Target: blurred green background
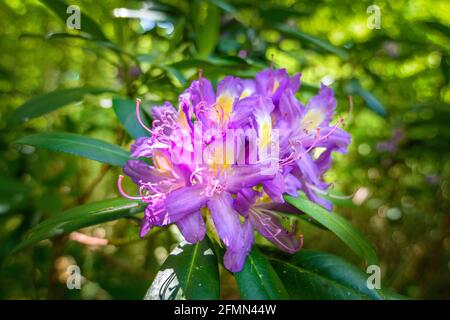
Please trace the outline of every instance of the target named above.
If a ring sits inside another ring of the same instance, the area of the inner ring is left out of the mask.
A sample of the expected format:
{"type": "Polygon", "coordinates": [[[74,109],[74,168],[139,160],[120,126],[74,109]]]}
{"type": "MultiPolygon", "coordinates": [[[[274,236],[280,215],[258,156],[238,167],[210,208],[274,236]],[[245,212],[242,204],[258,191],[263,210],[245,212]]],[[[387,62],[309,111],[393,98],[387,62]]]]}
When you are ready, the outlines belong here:
{"type": "MultiPolygon", "coordinates": [[[[303,84],[298,97],[303,103],[317,92],[320,82],[332,85],[338,98],[338,113],[346,118],[346,128],[353,136],[349,155],[336,155],[334,168],[325,178],[334,184],[333,193],[354,196],[337,202],[335,211],[348,219],[374,243],[381,260],[382,285],[399,293],[418,299],[450,299],[450,151],[450,5],[448,1],[374,1],[381,11],[381,29],[372,29],[367,26],[373,13],[366,11],[372,1],[236,1],[232,0],[160,1],[69,1],[81,8],[81,30],[69,30],[65,24],[67,6],[60,1],[6,0],[0,3],[0,299],[141,299],[171,248],[178,242],[176,230],[155,231],[143,240],[138,239],[138,221],[123,219],[78,231],[91,237],[108,239],[108,245],[88,246],[65,236],[43,241],[37,245],[13,255],[8,255],[31,227],[76,205],[117,196],[116,179],[121,170],[78,157],[12,144],[18,138],[34,132],[63,131],[95,137],[128,147],[132,141],[114,114],[120,112],[133,116],[133,98],[142,97],[146,109],[165,100],[176,102],[177,97],[197,74],[198,67],[215,83],[225,75],[251,76],[270,65],[287,68],[290,73],[301,72],[303,84]],[[87,88],[67,101],[66,106],[32,119],[18,119],[14,111],[31,98],[51,92],[71,88],[87,88]],[[65,286],[67,265],[79,264],[84,278],[82,290],[68,290],[65,286]],[[353,95],[353,111],[349,113],[348,95],[353,95]],[[110,91],[99,93],[98,87],[110,91]]],[[[330,233],[302,223],[306,248],[323,250],[358,261],[345,245],[330,233]]],[[[226,272],[222,272],[222,298],[239,298],[234,279],[226,272]]]]}

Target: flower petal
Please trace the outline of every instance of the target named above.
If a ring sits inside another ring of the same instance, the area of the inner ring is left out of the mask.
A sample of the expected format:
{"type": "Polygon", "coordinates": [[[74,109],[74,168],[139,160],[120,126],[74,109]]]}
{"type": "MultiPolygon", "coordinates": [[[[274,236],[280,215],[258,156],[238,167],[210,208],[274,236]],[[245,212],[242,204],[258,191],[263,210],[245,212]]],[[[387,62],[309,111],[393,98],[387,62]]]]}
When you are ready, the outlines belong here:
{"type": "Polygon", "coordinates": [[[284,178],[282,174],[278,173],[273,179],[266,181],[262,183],[264,191],[265,191],[273,201],[282,203],[284,202],[283,195],[284,191],[285,193],[285,183],[284,178]]]}
{"type": "Polygon", "coordinates": [[[153,149],[152,145],[153,143],[151,138],[149,137],[141,137],[137,139],[136,139],[134,143],[132,144],[130,149],[131,151],[131,155],[133,158],[146,157],[151,157],[153,154],[153,149]]]}
{"type": "Polygon", "coordinates": [[[227,269],[233,272],[240,272],[253,243],[253,227],[248,219],[243,225],[241,225],[238,212],[233,209],[233,202],[230,193],[221,193],[214,196],[209,200],[208,204],[214,224],[221,240],[227,248],[227,250],[224,256],[224,264],[227,269]]]}
{"type": "Polygon", "coordinates": [[[288,88],[292,90],[292,92],[297,92],[300,86],[300,74],[298,73],[291,77],[290,78],[285,68],[276,70],[270,69],[266,69],[256,74],[256,84],[258,93],[272,98],[274,104],[278,104],[280,98],[282,93],[288,88]]]}
{"type": "Polygon", "coordinates": [[[224,265],[229,271],[234,272],[238,272],[242,271],[246,259],[251,249],[254,239],[254,232],[252,223],[247,219],[240,228],[238,238],[239,240],[237,244],[229,247],[224,255],[224,265]]]}
{"type": "Polygon", "coordinates": [[[306,107],[306,111],[302,120],[302,128],[308,131],[315,130],[317,127],[328,126],[329,122],[331,121],[335,111],[336,105],[336,100],[332,89],[322,84],[319,93],[311,99],[308,103],[306,107]]]}
{"type": "Polygon", "coordinates": [[[263,174],[269,170],[261,165],[257,164],[255,165],[237,165],[233,166],[231,171],[226,180],[226,185],[227,191],[232,193],[236,193],[247,187],[251,187],[255,186],[264,181],[272,179],[275,175],[263,174]]]}
{"type": "Polygon", "coordinates": [[[153,106],[151,109],[151,113],[154,120],[161,120],[161,118],[165,115],[172,114],[176,114],[177,112],[176,110],[170,102],[166,102],[161,106],[153,106]]]}
{"type": "Polygon", "coordinates": [[[124,166],[123,171],[126,175],[130,177],[135,184],[140,185],[140,181],[145,183],[147,182],[156,183],[163,180],[168,178],[169,176],[165,173],[150,165],[142,161],[138,160],[128,160],[124,166]]]}
{"type": "Polygon", "coordinates": [[[193,106],[197,106],[200,102],[205,101],[208,106],[213,104],[216,100],[214,91],[210,81],[202,77],[201,80],[193,81],[191,85],[187,90],[190,95],[191,102],[193,106]]]}
{"type": "Polygon", "coordinates": [[[261,192],[258,192],[250,188],[245,188],[238,192],[236,198],[234,199],[233,206],[234,209],[244,216],[247,216],[248,211],[255,203],[257,199],[261,196],[261,192]]]}
{"type": "Polygon", "coordinates": [[[203,188],[197,185],[192,186],[183,187],[173,191],[166,196],[165,203],[165,207],[167,211],[167,216],[164,220],[168,220],[168,223],[175,222],[187,215],[197,211],[205,205],[207,201],[206,195],[202,194],[203,188]]]}
{"type": "Polygon", "coordinates": [[[187,242],[191,243],[195,243],[204,239],[206,232],[206,228],[204,220],[200,211],[196,211],[196,212],[189,214],[177,221],[177,226],[179,227],[180,231],[187,242]]]}

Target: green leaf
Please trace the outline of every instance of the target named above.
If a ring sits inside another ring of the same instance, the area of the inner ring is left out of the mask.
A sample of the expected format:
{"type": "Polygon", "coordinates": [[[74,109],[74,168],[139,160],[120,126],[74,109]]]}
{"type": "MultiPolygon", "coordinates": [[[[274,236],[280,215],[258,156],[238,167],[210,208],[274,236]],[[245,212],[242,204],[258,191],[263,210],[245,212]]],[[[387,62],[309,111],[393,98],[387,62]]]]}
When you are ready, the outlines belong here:
{"type": "MultiPolygon", "coordinates": [[[[131,137],[136,138],[134,139],[144,136],[149,136],[149,132],[143,128],[137,120],[135,108],[136,102],[132,100],[120,98],[116,97],[117,98],[113,98],[112,103],[113,109],[117,117],[131,137]]],[[[147,127],[151,127],[150,126],[142,111],[141,117],[147,127]]]]}
{"type": "Polygon", "coordinates": [[[158,65],[160,68],[164,70],[169,77],[169,78],[173,78],[177,80],[180,84],[183,87],[187,85],[187,80],[182,73],[178,69],[168,66],[162,65],[158,65]]]}
{"type": "Polygon", "coordinates": [[[328,300],[335,299],[384,299],[383,295],[375,289],[372,290],[367,287],[367,280],[370,274],[365,274],[355,266],[341,258],[331,254],[308,250],[302,250],[298,253],[284,259],[270,257],[269,260],[280,277],[292,299],[324,299],[328,300]]]}
{"type": "Polygon", "coordinates": [[[346,83],[345,88],[346,92],[351,95],[355,94],[361,96],[366,103],[369,108],[376,113],[384,117],[388,115],[384,107],[374,95],[362,87],[358,79],[352,79],[346,83]]]}
{"type": "Polygon", "coordinates": [[[218,7],[206,1],[200,1],[198,7],[196,11],[195,23],[196,41],[198,56],[202,58],[209,56],[214,50],[216,46],[219,39],[220,25],[220,11],[218,7]]]}
{"type": "MultiPolygon", "coordinates": [[[[81,31],[89,34],[93,37],[97,39],[103,40],[107,40],[107,38],[97,23],[84,13],[84,11],[80,10],[81,15],[80,19],[81,23],[81,31]]],[[[67,4],[63,1],[59,0],[39,0],[44,4],[56,14],[61,20],[65,24],[70,15],[67,11],[69,4],[67,4]]]]}
{"type": "Polygon", "coordinates": [[[86,94],[99,94],[107,92],[114,92],[110,89],[100,88],[71,88],[69,89],[64,89],[55,91],[32,98],[16,109],[11,118],[12,124],[17,124],[53,111],[70,103],[81,101],[86,94]]]}
{"type": "Polygon", "coordinates": [[[319,38],[300,31],[286,25],[279,24],[272,27],[276,30],[291,38],[294,38],[299,40],[305,42],[312,44],[317,47],[321,49],[335,54],[345,60],[349,59],[349,55],[347,51],[341,48],[336,47],[324,40],[319,38]]]}
{"type": "Polygon", "coordinates": [[[135,56],[108,40],[99,39],[95,38],[88,34],[76,34],[61,32],[57,33],[50,33],[42,37],[45,41],[59,40],[74,39],[78,39],[93,43],[98,46],[109,50],[119,55],[125,56],[133,60],[135,64],[139,64],[139,62],[135,56]]]}
{"type": "Polygon", "coordinates": [[[359,94],[364,100],[369,107],[371,109],[378,114],[382,116],[386,116],[387,114],[384,107],[383,106],[375,96],[371,93],[361,88],[359,91],[359,94]]]}
{"type": "Polygon", "coordinates": [[[373,247],[363,234],[354,227],[346,220],[344,218],[333,212],[328,211],[322,207],[310,201],[302,194],[297,198],[287,195],[284,196],[285,200],[321,224],[334,233],[356,253],[360,257],[367,261],[368,264],[378,264],[378,258],[375,250],[373,247]]]}
{"type": "Polygon", "coordinates": [[[180,69],[197,68],[201,67],[206,69],[214,67],[233,68],[244,68],[248,69],[252,65],[252,61],[237,57],[228,56],[224,57],[211,57],[204,58],[200,59],[186,59],[170,64],[168,64],[165,66],[180,69]]]}
{"type": "Polygon", "coordinates": [[[44,221],[39,224],[28,233],[23,241],[12,252],[16,252],[32,245],[42,240],[47,239],[74,231],[86,227],[118,219],[132,216],[143,211],[144,207],[136,201],[132,201],[121,198],[115,198],[91,203],[72,208],[56,216],[44,221]]]}
{"type": "Polygon", "coordinates": [[[290,298],[282,282],[266,258],[254,247],[248,256],[242,271],[234,274],[239,288],[241,299],[271,300],[288,299],[290,298]]]}
{"type": "Polygon", "coordinates": [[[144,298],[146,300],[178,300],[182,299],[203,300],[219,299],[220,293],[218,262],[210,242],[206,236],[205,239],[195,244],[190,244],[186,242],[180,243],[170,254],[161,267],[144,298]]]}
{"type": "Polygon", "coordinates": [[[180,42],[182,42],[183,38],[184,30],[186,26],[186,20],[184,17],[180,17],[177,21],[175,25],[173,33],[169,43],[169,47],[168,52],[171,53],[179,46],[180,42]]]}
{"type": "Polygon", "coordinates": [[[447,26],[441,23],[434,21],[428,21],[424,22],[424,25],[432,29],[440,32],[446,36],[448,38],[450,38],[450,27],[447,26]]]}
{"type": "Polygon", "coordinates": [[[39,133],[23,137],[16,141],[16,143],[29,145],[37,147],[45,148],[49,150],[68,153],[84,157],[101,162],[110,164],[116,166],[123,166],[126,161],[130,159],[129,152],[111,143],[93,138],[71,133],[39,133]]]}
{"type": "Polygon", "coordinates": [[[230,13],[234,13],[236,12],[236,8],[232,5],[226,1],[222,0],[208,0],[215,5],[220,8],[224,11],[230,13]]]}

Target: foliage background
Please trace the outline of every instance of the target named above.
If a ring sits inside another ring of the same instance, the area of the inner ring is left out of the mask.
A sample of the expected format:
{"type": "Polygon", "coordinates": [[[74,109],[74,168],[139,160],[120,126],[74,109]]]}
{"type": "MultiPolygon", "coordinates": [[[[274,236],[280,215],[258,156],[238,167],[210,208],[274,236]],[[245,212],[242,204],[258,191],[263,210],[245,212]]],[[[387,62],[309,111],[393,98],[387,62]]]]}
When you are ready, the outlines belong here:
{"type": "MultiPolygon", "coordinates": [[[[304,102],[315,93],[320,82],[332,82],[339,98],[338,112],[347,118],[347,128],[353,137],[349,155],[335,157],[336,163],[327,180],[334,183],[336,192],[355,195],[352,201],[342,201],[335,211],[347,218],[375,244],[381,261],[383,285],[399,293],[415,298],[450,298],[449,125],[450,117],[450,4],[446,1],[375,1],[381,9],[381,30],[367,28],[367,7],[374,3],[366,1],[199,1],[100,1],[86,0],[69,2],[81,6],[81,33],[68,30],[62,20],[38,0],[5,0],[0,3],[0,150],[0,299],[68,298],[73,299],[141,299],[159,267],[177,240],[177,230],[162,232],[158,230],[144,240],[137,239],[138,225],[133,219],[124,219],[84,229],[85,234],[109,240],[108,246],[87,246],[64,237],[44,241],[12,256],[8,255],[30,227],[75,205],[117,196],[116,180],[120,170],[78,157],[12,144],[18,138],[34,132],[63,131],[88,135],[128,147],[133,140],[123,129],[111,107],[113,97],[125,99],[144,98],[146,108],[165,100],[174,101],[186,84],[197,76],[197,69],[202,68],[205,75],[216,82],[227,74],[249,76],[273,62],[276,67],[286,67],[290,73],[301,72],[303,84],[299,99],[304,102]],[[112,88],[116,93],[87,94],[80,100],[43,116],[23,122],[14,121],[13,111],[32,97],[56,90],[81,87],[112,88]],[[86,280],[81,290],[67,290],[65,286],[66,267],[75,262],[79,265],[86,280]],[[150,19],[133,19],[114,17],[117,8],[141,9],[150,19]],[[88,16],[98,24],[108,40],[101,38],[84,17],[88,16]],[[350,116],[347,97],[353,95],[354,108],[350,116]]],[[[334,235],[302,223],[306,247],[331,252],[358,263],[353,254],[334,235]]],[[[222,271],[222,298],[239,298],[234,278],[222,271]]]]}

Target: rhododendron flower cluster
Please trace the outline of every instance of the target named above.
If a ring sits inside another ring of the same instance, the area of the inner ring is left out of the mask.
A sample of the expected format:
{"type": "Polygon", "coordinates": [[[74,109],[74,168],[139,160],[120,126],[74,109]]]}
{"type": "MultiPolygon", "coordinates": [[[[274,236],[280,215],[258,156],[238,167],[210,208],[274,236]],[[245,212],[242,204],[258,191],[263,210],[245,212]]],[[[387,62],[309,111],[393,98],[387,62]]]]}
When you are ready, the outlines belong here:
{"type": "Polygon", "coordinates": [[[225,248],[224,265],[231,272],[240,272],[254,241],[255,230],[285,252],[294,253],[302,247],[303,238],[296,231],[282,223],[279,212],[296,212],[292,206],[284,202],[283,195],[288,194],[297,197],[301,190],[309,199],[330,210],[332,204],[320,196],[326,193],[329,186],[322,178],[331,165],[333,151],[345,153],[350,141],[350,135],[342,129],[342,120],[330,125],[336,106],[336,101],[332,88],[322,85],[319,92],[305,106],[294,97],[300,86],[300,73],[290,77],[285,69],[266,69],[256,75],[255,79],[244,79],[228,76],[219,83],[216,92],[208,80],[200,75],[179,97],[177,109],[169,102],[151,109],[153,121],[150,129],[141,120],[139,99],[136,106],[137,116],[142,126],[150,132],[150,136],[137,139],[131,147],[133,160],[127,162],[123,170],[139,188],[139,196],[129,196],[122,188],[122,175],[118,182],[120,192],[126,197],[139,200],[147,204],[139,235],[144,236],[154,226],[164,226],[175,223],[186,240],[191,243],[202,240],[206,233],[205,219],[210,217],[225,248]]]}

